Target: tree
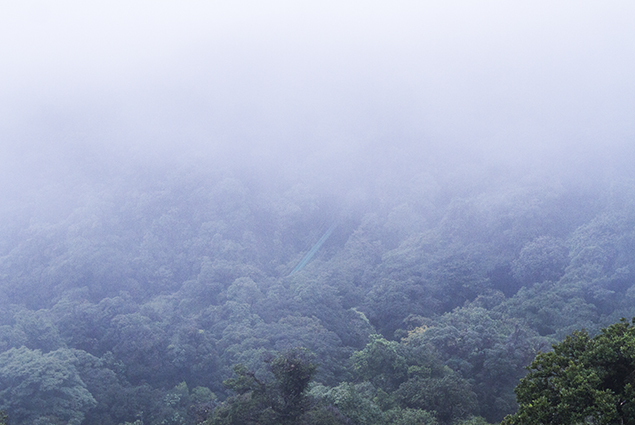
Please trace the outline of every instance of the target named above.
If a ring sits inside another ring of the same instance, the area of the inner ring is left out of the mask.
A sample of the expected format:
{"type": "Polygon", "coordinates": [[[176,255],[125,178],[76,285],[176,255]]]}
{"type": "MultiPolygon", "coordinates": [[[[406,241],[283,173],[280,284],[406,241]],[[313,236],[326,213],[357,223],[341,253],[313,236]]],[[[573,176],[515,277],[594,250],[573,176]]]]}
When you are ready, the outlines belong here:
{"type": "Polygon", "coordinates": [[[46,423],[66,423],[70,425],[80,425],[84,419],[86,412],[93,408],[97,403],[80,377],[74,365],[77,359],[72,350],[62,349],[43,354],[38,350],[31,350],[25,347],[17,349],[13,348],[0,355],[0,409],[8,411],[16,424],[34,424],[40,420],[46,423]]]}
{"type": "Polygon", "coordinates": [[[522,286],[534,283],[539,283],[548,280],[556,281],[562,276],[569,261],[568,250],[562,241],[553,237],[547,236],[541,236],[526,244],[522,249],[518,257],[511,264],[511,270],[514,277],[522,286]]]}
{"type": "Polygon", "coordinates": [[[307,388],[316,371],[317,367],[312,361],[312,355],[304,348],[295,348],[280,354],[269,361],[269,369],[274,379],[265,380],[258,377],[243,365],[236,365],[234,369],[236,377],[225,381],[224,385],[235,392],[235,396],[231,397],[216,410],[208,423],[213,425],[254,424],[264,425],[268,424],[285,425],[298,424],[300,418],[308,409],[307,388]]]}
{"type": "Polygon", "coordinates": [[[440,378],[413,378],[402,384],[397,392],[397,396],[401,404],[409,408],[419,409],[436,413],[436,417],[441,424],[449,424],[468,417],[477,410],[476,397],[467,381],[461,378],[455,373],[450,373],[440,378]]]}
{"type": "Polygon", "coordinates": [[[353,354],[352,359],[354,368],[357,374],[361,379],[370,381],[375,386],[385,391],[391,392],[398,388],[400,384],[406,381],[408,377],[408,365],[398,342],[393,341],[389,341],[378,335],[371,335],[370,340],[364,349],[353,354]]]}
{"type": "Polygon", "coordinates": [[[594,338],[590,338],[586,331],[575,332],[560,343],[553,346],[553,351],[546,353],[540,353],[528,368],[530,372],[521,381],[515,390],[520,407],[517,413],[505,418],[502,425],[575,424],[587,423],[598,424],[618,424],[635,423],[635,317],[630,324],[623,318],[619,323],[611,325],[594,338]]]}
{"type": "Polygon", "coordinates": [[[287,352],[274,358],[270,363],[270,367],[275,379],[275,401],[272,403],[274,411],[278,414],[281,424],[295,424],[297,420],[307,408],[306,390],[316,371],[317,365],[313,363],[307,350],[303,349],[296,349],[287,352]]]}
{"type": "MultiPolygon", "coordinates": [[[[534,357],[543,340],[535,333],[517,321],[477,306],[473,304],[457,309],[431,320],[427,320],[429,327],[410,332],[407,342],[409,347],[431,345],[436,348],[436,352],[445,365],[456,371],[463,378],[468,379],[477,398],[475,406],[479,415],[491,422],[498,422],[505,416],[516,411],[517,407],[513,391],[518,382],[526,373],[526,367],[534,357]]],[[[461,402],[467,402],[469,398],[460,397],[461,402]]]]}

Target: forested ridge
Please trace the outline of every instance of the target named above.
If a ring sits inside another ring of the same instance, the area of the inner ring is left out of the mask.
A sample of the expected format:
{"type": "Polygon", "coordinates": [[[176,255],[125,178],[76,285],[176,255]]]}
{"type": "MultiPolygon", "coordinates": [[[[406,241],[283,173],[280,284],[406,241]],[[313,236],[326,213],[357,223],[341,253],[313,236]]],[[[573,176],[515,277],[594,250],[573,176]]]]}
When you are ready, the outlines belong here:
{"type": "Polygon", "coordinates": [[[384,424],[495,424],[517,409],[514,389],[539,351],[545,352],[571,332],[585,328],[591,335],[624,317],[635,317],[635,183],[625,177],[603,176],[585,181],[533,172],[521,175],[500,169],[480,170],[471,174],[420,172],[403,179],[377,174],[363,190],[330,191],[310,181],[260,176],[234,170],[175,166],[168,170],[141,167],[102,181],[69,180],[63,190],[54,184],[39,186],[2,206],[0,225],[0,410],[6,411],[11,424],[218,424],[243,423],[384,424]],[[292,271],[321,238],[325,241],[305,267],[292,271]]]}

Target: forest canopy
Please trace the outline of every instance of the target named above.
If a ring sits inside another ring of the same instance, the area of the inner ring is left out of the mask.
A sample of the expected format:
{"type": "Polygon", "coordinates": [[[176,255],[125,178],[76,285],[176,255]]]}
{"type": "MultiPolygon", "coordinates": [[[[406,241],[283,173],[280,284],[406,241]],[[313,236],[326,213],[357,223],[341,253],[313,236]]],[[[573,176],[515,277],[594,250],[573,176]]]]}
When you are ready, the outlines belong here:
{"type": "Polygon", "coordinates": [[[606,2],[414,1],[122,1],[92,2],[31,0],[3,2],[0,15],[0,421],[13,425],[482,425],[498,423],[631,421],[631,323],[618,320],[635,317],[635,1],[606,2]],[[542,376],[548,368],[558,379],[542,376]]]}
{"type": "Polygon", "coordinates": [[[527,385],[537,372],[535,362],[522,382],[532,360],[563,356],[561,346],[611,337],[623,324],[600,333],[600,329],[634,314],[635,184],[628,179],[598,181],[591,186],[564,179],[518,178],[504,169],[459,182],[440,172],[398,182],[400,190],[378,186],[359,200],[327,193],[281,178],[275,185],[237,173],[175,168],[169,173],[141,169],[124,180],[108,180],[99,185],[77,185],[62,211],[41,209],[22,201],[3,208],[0,260],[0,409],[8,412],[10,423],[145,424],[249,423],[243,412],[262,412],[252,422],[300,421],[329,424],[481,424],[498,422],[518,409],[514,388],[519,384],[520,416],[527,412],[527,385]],[[302,268],[296,268],[319,242],[320,246],[302,268]],[[306,372],[293,378],[293,364],[306,372]],[[554,351],[548,347],[565,339],[554,351]],[[573,333],[584,328],[589,336],[573,333]]]}
{"type": "Polygon", "coordinates": [[[602,329],[601,333],[592,338],[584,331],[575,332],[553,347],[553,351],[539,354],[529,367],[529,374],[522,379],[515,391],[520,405],[519,412],[505,418],[503,425],[522,424],[577,424],[582,423],[605,424],[627,424],[635,421],[635,408],[633,383],[635,376],[635,319],[630,323],[624,319],[618,323],[602,329]]]}

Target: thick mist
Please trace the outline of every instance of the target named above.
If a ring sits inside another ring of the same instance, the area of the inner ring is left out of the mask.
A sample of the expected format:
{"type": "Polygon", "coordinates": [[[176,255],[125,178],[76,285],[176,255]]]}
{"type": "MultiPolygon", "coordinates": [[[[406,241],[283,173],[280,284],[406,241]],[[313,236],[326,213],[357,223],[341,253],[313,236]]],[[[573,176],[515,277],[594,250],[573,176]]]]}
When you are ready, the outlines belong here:
{"type": "Polygon", "coordinates": [[[287,2],[241,2],[232,6],[193,4],[188,5],[114,2],[96,7],[72,2],[29,2],[7,7],[2,23],[1,146],[3,192],[20,193],[24,187],[68,179],[101,180],[128,167],[161,167],[176,163],[205,167],[239,168],[270,176],[316,182],[335,192],[348,190],[378,177],[400,179],[426,172],[443,172],[494,167],[525,173],[543,170],[573,179],[604,176],[629,163],[635,129],[633,95],[635,34],[629,18],[635,10],[627,1],[608,4],[534,2],[527,4],[451,2],[439,7],[402,1],[395,4],[330,2],[301,6],[287,2]]]}
{"type": "MultiPolygon", "coordinates": [[[[629,2],[441,2],[201,2],[111,1],[101,4],[64,0],[15,2],[0,10],[0,424],[32,425],[37,423],[209,425],[243,423],[484,425],[499,422],[519,409],[514,391],[536,355],[581,328],[593,334],[625,317],[635,317],[635,95],[635,7],[629,2]]],[[[616,395],[615,411],[635,411],[616,395]]]]}

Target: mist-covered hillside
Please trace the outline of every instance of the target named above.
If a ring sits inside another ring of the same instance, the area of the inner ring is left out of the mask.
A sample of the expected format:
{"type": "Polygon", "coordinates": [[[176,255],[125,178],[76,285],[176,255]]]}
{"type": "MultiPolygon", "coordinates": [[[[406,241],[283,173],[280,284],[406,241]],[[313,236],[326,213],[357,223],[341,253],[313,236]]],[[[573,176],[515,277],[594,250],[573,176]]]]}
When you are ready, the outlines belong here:
{"type": "MultiPolygon", "coordinates": [[[[427,174],[399,182],[400,190],[382,190],[380,175],[372,182],[376,190],[355,198],[312,190],[309,184],[249,177],[241,173],[176,167],[130,171],[124,179],[92,184],[77,183],[65,206],[53,210],[25,202],[3,210],[0,294],[2,406],[21,424],[43,415],[89,423],[119,424],[140,419],[148,423],[193,423],[206,417],[196,409],[211,409],[230,394],[222,384],[238,362],[266,376],[266,357],[299,346],[314,353],[322,399],[344,385],[370,385],[359,396],[380,413],[399,407],[434,411],[440,424],[478,414],[493,423],[515,409],[513,389],[532,357],[573,330],[586,328],[593,332],[624,317],[634,316],[635,186],[630,179],[597,182],[591,187],[538,175],[513,176],[511,172],[480,170],[469,177],[427,174]],[[425,378],[456,397],[460,412],[443,413],[436,401],[406,394],[425,378]],[[373,348],[380,337],[403,357],[404,371],[377,360],[360,367],[355,359],[373,348]],[[304,268],[291,272],[330,228],[331,234],[304,268]],[[377,402],[377,391],[393,398],[384,404],[377,402]],[[425,356],[410,351],[425,350],[425,356]]],[[[328,401],[348,418],[355,416],[336,401],[328,401]]]]}
{"type": "Polygon", "coordinates": [[[180,4],[113,1],[103,5],[35,1],[6,6],[0,14],[0,421],[15,425],[248,425],[481,425],[497,423],[518,409],[514,390],[535,355],[584,327],[592,336],[614,322],[635,316],[635,111],[633,4],[467,2],[453,1],[442,4],[329,2],[302,5],[284,1],[180,4]]]}

